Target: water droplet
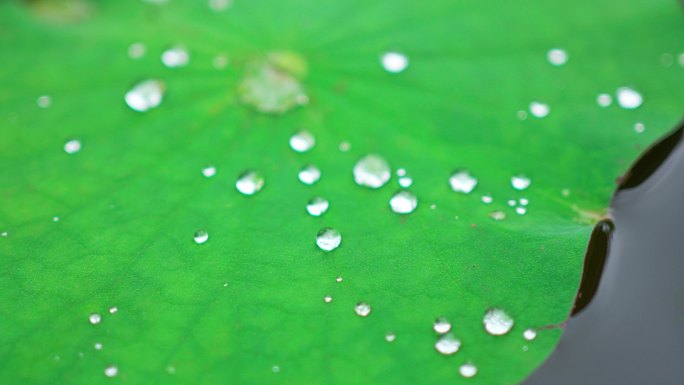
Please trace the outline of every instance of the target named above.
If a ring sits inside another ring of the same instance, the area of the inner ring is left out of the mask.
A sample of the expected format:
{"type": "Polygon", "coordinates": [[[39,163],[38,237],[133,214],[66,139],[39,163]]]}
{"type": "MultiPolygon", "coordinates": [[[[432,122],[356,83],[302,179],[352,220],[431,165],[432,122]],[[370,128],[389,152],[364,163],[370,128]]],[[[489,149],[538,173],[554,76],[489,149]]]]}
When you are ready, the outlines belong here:
{"type": "Polygon", "coordinates": [[[5,237],[6,237],[10,234],[6,231],[5,231],[1,233],[0,232],[0,236],[5,237]]]}
{"type": "Polygon", "coordinates": [[[348,142],[344,141],[339,144],[339,150],[342,152],[348,152],[351,148],[351,144],[348,142]]]}
{"type": "Polygon", "coordinates": [[[296,133],[290,138],[289,143],[290,147],[295,151],[299,153],[303,153],[308,151],[312,149],[315,145],[316,141],[314,136],[308,131],[303,130],[296,133]]]}
{"type": "Polygon", "coordinates": [[[64,151],[68,154],[74,154],[80,151],[82,146],[80,140],[74,139],[67,141],[64,146],[64,151]]]}
{"type": "Polygon", "coordinates": [[[520,205],[525,206],[527,206],[529,204],[529,200],[526,198],[520,198],[519,201],[520,205]]]}
{"type": "Polygon", "coordinates": [[[612,103],[612,96],[606,93],[602,93],[597,96],[597,104],[601,107],[607,107],[611,105],[612,103]]]}
{"type": "Polygon", "coordinates": [[[444,334],[450,331],[452,326],[450,322],[445,318],[443,317],[439,317],[434,321],[433,325],[433,329],[436,333],[440,334],[444,334]]]}
{"type": "Polygon", "coordinates": [[[440,353],[446,355],[451,355],[457,352],[460,348],[461,344],[460,340],[456,339],[453,335],[447,334],[440,337],[435,344],[435,349],[440,353]]]}
{"type": "Polygon", "coordinates": [[[207,232],[203,230],[199,230],[194,233],[194,234],[193,238],[195,242],[195,243],[200,244],[206,243],[209,237],[209,236],[207,232]]]}
{"type": "Polygon", "coordinates": [[[167,366],[166,370],[168,374],[172,375],[176,373],[176,368],[174,366],[170,365],[168,366],[167,366]]]}
{"type": "Polygon", "coordinates": [[[169,68],[173,68],[182,67],[188,64],[190,58],[189,53],[185,47],[179,46],[174,46],[164,51],[161,57],[162,62],[165,66],[169,68]]]}
{"type": "Polygon", "coordinates": [[[301,182],[307,185],[312,185],[319,180],[321,176],[321,172],[316,166],[312,165],[307,165],[299,171],[298,177],[301,182]]]}
{"type": "Polygon", "coordinates": [[[511,178],[511,184],[514,189],[522,191],[523,190],[527,189],[530,185],[531,184],[531,180],[530,179],[523,175],[516,175],[511,178]]]}
{"type": "Polygon", "coordinates": [[[617,90],[617,101],[620,107],[627,109],[635,109],[641,106],[643,99],[641,94],[635,90],[631,88],[627,87],[622,87],[617,90]]]}
{"type": "Polygon", "coordinates": [[[265,180],[263,176],[259,173],[255,171],[251,170],[247,170],[240,174],[237,180],[236,185],[237,190],[242,194],[250,196],[255,194],[262,190],[264,186],[265,180]]]}
{"type": "Polygon", "coordinates": [[[522,350],[526,352],[528,351],[529,347],[526,345],[522,347],[522,350]]]}
{"type": "Polygon", "coordinates": [[[493,219],[497,221],[500,221],[505,219],[506,218],[506,214],[502,211],[495,211],[489,214],[489,216],[493,219]]]}
{"type": "Polygon", "coordinates": [[[431,210],[435,210],[437,207],[437,205],[435,204],[431,204],[430,207],[431,210]]]}
{"type": "Polygon", "coordinates": [[[308,71],[307,64],[302,57],[291,52],[272,52],[266,58],[254,63],[249,67],[238,89],[243,103],[251,106],[261,113],[272,114],[282,114],[299,106],[307,104],[309,99],[299,80],[304,77],[308,71]]]}
{"type": "Polygon", "coordinates": [[[279,373],[280,371],[280,367],[276,365],[277,366],[273,366],[272,368],[272,372],[275,373],[279,373]]]}
{"type": "Polygon", "coordinates": [[[325,228],[320,230],[316,237],[316,243],[319,248],[324,251],[328,252],[336,249],[340,244],[342,239],[341,235],[337,230],[330,228],[325,228]]]}
{"type": "Polygon", "coordinates": [[[413,212],[416,208],[418,203],[417,198],[414,194],[408,191],[399,191],[392,196],[389,202],[392,211],[399,214],[408,214],[413,212]]]}
{"type": "Polygon", "coordinates": [[[503,335],[508,333],[514,325],[514,320],[503,310],[499,308],[491,308],[486,311],[483,321],[485,329],[488,333],[492,335],[497,336],[503,335]]]}
{"type": "Polygon", "coordinates": [[[158,80],[151,79],[140,82],[133,86],[125,95],[125,103],[132,109],[139,112],[144,112],[157,107],[162,103],[165,87],[164,83],[158,80]]]}
{"type": "Polygon", "coordinates": [[[328,303],[332,302],[333,299],[332,296],[328,295],[327,294],[324,298],[324,302],[328,303]]]}
{"type": "Polygon", "coordinates": [[[112,307],[109,309],[109,313],[111,314],[114,314],[118,312],[118,307],[112,307]]]}
{"type": "Polygon", "coordinates": [[[336,278],[336,282],[340,283],[341,282],[343,281],[343,277],[340,276],[336,278]]]}
{"type": "Polygon", "coordinates": [[[643,133],[645,130],[645,126],[643,123],[639,122],[634,125],[634,131],[637,133],[643,133]]]}
{"type": "Polygon", "coordinates": [[[398,179],[398,183],[401,187],[406,188],[410,187],[412,185],[413,181],[414,180],[410,177],[405,175],[406,176],[402,176],[398,179]]]}
{"type": "Polygon", "coordinates": [[[535,339],[537,335],[537,332],[533,329],[526,329],[523,334],[523,336],[526,340],[530,341],[535,339]]]}
{"type": "Polygon", "coordinates": [[[465,170],[458,170],[452,174],[449,180],[450,185],[453,191],[462,193],[467,194],[471,192],[477,185],[478,181],[475,177],[471,176],[469,172],[465,170]]]}
{"type": "Polygon", "coordinates": [[[141,58],[145,55],[146,51],[146,47],[143,43],[138,42],[131,44],[128,48],[128,56],[132,59],[137,59],[141,58]]]}
{"type": "Polygon", "coordinates": [[[203,176],[207,177],[205,178],[210,178],[216,175],[217,170],[216,167],[212,166],[207,166],[201,170],[203,176]]]}
{"type": "Polygon", "coordinates": [[[374,154],[370,154],[358,160],[353,169],[354,180],[358,185],[368,187],[373,189],[377,189],[385,185],[391,177],[391,168],[385,159],[379,155],[374,154]]]}
{"type": "Polygon", "coordinates": [[[491,195],[487,194],[486,194],[481,197],[481,201],[486,204],[489,204],[493,202],[493,197],[491,195]]]}
{"type": "Polygon", "coordinates": [[[211,10],[215,12],[219,12],[224,10],[228,8],[231,4],[233,0],[209,0],[208,3],[211,10]]]}
{"type": "Polygon", "coordinates": [[[108,377],[114,377],[118,375],[118,367],[114,365],[111,365],[106,368],[105,367],[104,374],[108,377]]]}
{"type": "Polygon", "coordinates": [[[60,218],[57,216],[55,216],[52,218],[53,222],[59,222],[60,218]]]}
{"type": "Polygon", "coordinates": [[[393,73],[399,73],[403,71],[408,67],[409,63],[408,57],[401,53],[397,52],[387,52],[382,55],[381,60],[382,65],[384,69],[388,72],[393,73]]]}
{"type": "Polygon", "coordinates": [[[391,342],[395,341],[396,337],[396,335],[392,332],[388,332],[387,334],[386,332],[385,339],[386,341],[391,343],[391,342]]]}
{"type": "Polygon", "coordinates": [[[549,63],[555,66],[561,66],[567,63],[569,57],[566,51],[562,49],[555,48],[548,51],[547,56],[549,63]]]}
{"type": "Polygon", "coordinates": [[[397,169],[396,173],[398,177],[402,177],[407,175],[407,171],[403,168],[398,168],[400,169],[397,169]]]}
{"type": "Polygon", "coordinates": [[[527,119],[527,112],[523,110],[519,110],[516,115],[519,120],[523,121],[527,119]]]}
{"type": "Polygon", "coordinates": [[[527,209],[525,207],[516,207],[515,210],[518,215],[525,215],[527,211],[527,209]]]}
{"type": "Polygon", "coordinates": [[[476,375],[478,370],[476,366],[470,363],[466,363],[466,364],[461,365],[459,369],[459,372],[462,376],[466,378],[470,378],[476,375]]]}
{"type": "Polygon", "coordinates": [[[683,53],[679,55],[678,60],[680,66],[683,67],[684,67],[684,53],[683,53]]]}
{"type": "Polygon", "coordinates": [[[102,350],[103,346],[102,343],[96,342],[94,345],[94,349],[97,350],[102,350]]]}
{"type": "Polygon", "coordinates": [[[92,313],[89,317],[89,322],[94,325],[99,324],[101,321],[101,316],[97,313],[92,313]]]}
{"type": "Polygon", "coordinates": [[[38,97],[36,102],[38,106],[39,107],[44,109],[50,107],[52,100],[50,96],[46,95],[41,95],[43,96],[38,97]]]}
{"type": "Polygon", "coordinates": [[[570,190],[566,188],[567,189],[562,189],[561,192],[562,196],[565,197],[569,197],[569,196],[571,192],[570,190]]]}
{"type": "Polygon", "coordinates": [[[214,57],[212,64],[213,66],[216,70],[221,70],[227,67],[229,60],[228,56],[224,54],[219,54],[214,57]]]}
{"type": "Polygon", "coordinates": [[[306,209],[309,214],[313,216],[319,216],[323,215],[327,211],[329,207],[329,203],[326,199],[319,197],[313,197],[307,204],[306,209]]]}
{"type": "Polygon", "coordinates": [[[511,199],[507,201],[508,206],[512,207],[516,205],[516,201],[517,200],[511,199]]]}
{"type": "Polygon", "coordinates": [[[543,118],[549,115],[550,111],[550,108],[548,104],[543,103],[535,101],[531,103],[529,107],[530,113],[534,116],[538,118],[543,118]]]}
{"type": "Polygon", "coordinates": [[[370,305],[364,302],[361,302],[357,303],[354,309],[355,313],[359,316],[361,317],[365,317],[369,315],[370,314],[372,309],[370,305]]]}

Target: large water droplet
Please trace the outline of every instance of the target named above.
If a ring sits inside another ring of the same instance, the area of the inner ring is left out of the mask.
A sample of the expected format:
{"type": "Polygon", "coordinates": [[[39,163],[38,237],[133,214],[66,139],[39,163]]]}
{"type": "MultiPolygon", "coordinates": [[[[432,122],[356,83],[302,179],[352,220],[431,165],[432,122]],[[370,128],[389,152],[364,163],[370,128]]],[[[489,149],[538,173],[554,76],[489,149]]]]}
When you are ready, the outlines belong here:
{"type": "Polygon", "coordinates": [[[161,59],[165,66],[171,68],[182,67],[188,64],[190,57],[188,52],[186,48],[181,46],[175,46],[170,48],[163,52],[161,59]]]}
{"type": "Polygon", "coordinates": [[[375,154],[370,154],[360,159],[359,159],[353,169],[353,174],[355,182],[359,185],[375,189],[379,188],[386,184],[391,179],[391,168],[385,159],[379,155],[375,154]]]}
{"type": "Polygon", "coordinates": [[[203,230],[199,230],[194,233],[194,234],[193,238],[195,242],[195,243],[200,244],[206,243],[209,237],[209,236],[207,232],[203,230]]]}
{"type": "Polygon", "coordinates": [[[440,353],[446,355],[451,355],[457,352],[460,348],[461,344],[460,340],[456,339],[453,335],[447,334],[440,337],[435,344],[435,349],[440,353]]]}
{"type": "Polygon", "coordinates": [[[526,340],[530,341],[535,339],[537,335],[537,332],[533,329],[526,329],[523,334],[523,336],[526,340]]]}
{"type": "Polygon", "coordinates": [[[450,331],[452,326],[450,322],[445,318],[443,317],[439,317],[434,321],[433,325],[433,329],[436,333],[440,334],[444,334],[450,331]]]}
{"type": "Polygon", "coordinates": [[[514,320],[503,309],[497,308],[491,308],[486,311],[483,321],[485,329],[489,334],[497,336],[503,335],[508,333],[514,325],[514,320]]]}
{"type": "Polygon", "coordinates": [[[319,216],[323,215],[327,211],[329,207],[329,203],[326,199],[319,197],[313,197],[307,204],[306,209],[309,214],[313,216],[319,216]]]}
{"type": "Polygon", "coordinates": [[[316,243],[319,248],[324,251],[328,252],[336,249],[341,243],[342,238],[340,233],[336,230],[331,228],[325,228],[320,230],[316,237],[316,243]]]}
{"type": "Polygon", "coordinates": [[[108,377],[114,377],[118,375],[118,367],[114,365],[109,365],[111,366],[106,367],[104,371],[104,374],[108,377]]]}
{"type": "Polygon", "coordinates": [[[315,144],[315,137],[308,131],[303,130],[296,133],[290,138],[289,143],[290,147],[295,151],[299,153],[307,152],[313,148],[315,144]]]}
{"type": "Polygon", "coordinates": [[[96,313],[92,313],[89,317],[89,322],[94,325],[98,324],[100,323],[102,318],[101,318],[100,314],[96,313]]]}
{"type": "Polygon", "coordinates": [[[462,376],[466,378],[470,378],[476,375],[478,370],[476,366],[470,363],[466,363],[466,364],[461,365],[459,369],[459,372],[462,376]]]}
{"type": "Polygon", "coordinates": [[[299,171],[298,176],[299,180],[303,183],[307,185],[312,185],[319,180],[321,176],[321,172],[316,166],[312,165],[307,165],[299,171]]]}
{"type": "Polygon", "coordinates": [[[622,87],[617,90],[617,101],[620,107],[627,109],[635,109],[641,106],[643,99],[641,94],[635,90],[631,88],[627,87],[622,87]]]}
{"type": "Polygon", "coordinates": [[[68,154],[74,154],[80,151],[82,146],[80,140],[74,139],[67,141],[64,146],[64,151],[68,154]]]}
{"type": "Polygon", "coordinates": [[[383,67],[387,72],[394,73],[399,73],[403,71],[407,68],[409,64],[409,60],[407,56],[401,53],[397,52],[387,52],[382,55],[381,59],[381,63],[383,67]]]}
{"type": "Polygon", "coordinates": [[[529,107],[530,113],[534,116],[538,118],[543,118],[549,115],[550,111],[550,108],[548,104],[543,103],[535,101],[531,103],[529,107]]]}
{"type": "Polygon", "coordinates": [[[521,191],[526,189],[530,186],[531,182],[531,180],[527,177],[523,175],[516,175],[512,177],[511,178],[511,184],[514,189],[519,190],[521,191]]]}
{"type": "Polygon", "coordinates": [[[413,212],[416,208],[418,203],[417,198],[414,194],[408,191],[399,191],[392,196],[389,202],[392,211],[399,214],[408,214],[413,212]]]}
{"type": "Polygon", "coordinates": [[[370,314],[372,310],[371,306],[367,303],[363,302],[358,302],[360,303],[357,303],[354,309],[355,313],[359,316],[364,317],[368,316],[370,314]]]}
{"type": "Polygon", "coordinates": [[[144,112],[157,107],[162,103],[165,87],[164,83],[158,80],[150,79],[152,80],[146,80],[136,84],[131,90],[126,93],[125,97],[125,101],[128,106],[135,111],[144,112]]]}
{"type": "Polygon", "coordinates": [[[262,190],[264,185],[265,181],[264,177],[259,173],[255,171],[251,170],[247,170],[240,174],[236,183],[236,187],[238,191],[244,195],[250,196],[255,194],[262,190]]]}
{"type": "Polygon", "coordinates": [[[478,180],[474,177],[466,170],[459,170],[454,172],[449,179],[449,183],[453,191],[462,193],[467,194],[471,192],[477,186],[478,180]]]}
{"type": "Polygon", "coordinates": [[[558,48],[550,49],[547,54],[547,58],[550,63],[555,66],[561,66],[567,63],[568,59],[568,55],[566,51],[558,48]]]}

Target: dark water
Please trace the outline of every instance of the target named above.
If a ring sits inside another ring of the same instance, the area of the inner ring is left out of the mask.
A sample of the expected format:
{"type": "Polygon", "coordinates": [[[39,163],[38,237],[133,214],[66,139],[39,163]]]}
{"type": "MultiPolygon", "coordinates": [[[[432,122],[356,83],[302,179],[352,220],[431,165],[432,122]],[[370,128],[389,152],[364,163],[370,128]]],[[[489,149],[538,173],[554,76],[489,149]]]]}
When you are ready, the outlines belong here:
{"type": "MultiPolygon", "coordinates": [[[[623,188],[616,193],[612,202],[611,215],[614,225],[610,249],[603,266],[600,255],[588,263],[593,266],[587,277],[601,277],[593,282],[597,289],[590,302],[592,282],[584,283],[584,299],[577,302],[585,307],[568,321],[566,331],[556,351],[524,384],[529,385],[601,385],[605,384],[628,385],[684,385],[684,144],[681,137],[684,128],[681,127],[632,167],[632,175],[621,181],[623,188]]],[[[594,249],[602,249],[600,233],[593,245],[594,249]]]]}

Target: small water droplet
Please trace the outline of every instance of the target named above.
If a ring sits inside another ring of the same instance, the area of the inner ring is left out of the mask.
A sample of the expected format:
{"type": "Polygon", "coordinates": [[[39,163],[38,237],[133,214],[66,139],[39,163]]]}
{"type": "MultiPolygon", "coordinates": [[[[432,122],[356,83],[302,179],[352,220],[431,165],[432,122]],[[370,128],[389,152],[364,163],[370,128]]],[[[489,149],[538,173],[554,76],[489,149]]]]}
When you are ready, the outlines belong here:
{"type": "Polygon", "coordinates": [[[265,180],[263,176],[259,173],[255,171],[251,170],[247,170],[240,174],[236,182],[236,188],[241,194],[250,196],[255,194],[262,190],[265,184],[265,180]]]}
{"type": "Polygon", "coordinates": [[[5,237],[6,237],[10,234],[6,231],[2,231],[4,232],[0,233],[0,236],[5,237]]]}
{"type": "Polygon", "coordinates": [[[118,375],[118,367],[114,365],[109,365],[111,366],[106,367],[104,371],[104,374],[108,377],[114,377],[118,375]]]}
{"type": "Polygon", "coordinates": [[[453,335],[447,334],[440,337],[435,344],[435,349],[440,353],[446,355],[451,355],[457,352],[460,348],[461,344],[460,340],[456,339],[453,335]]]}
{"type": "Polygon", "coordinates": [[[161,57],[162,62],[165,66],[169,68],[173,68],[182,67],[188,64],[190,58],[189,53],[185,47],[179,46],[174,46],[164,51],[161,57]]]}
{"type": "Polygon", "coordinates": [[[413,181],[413,180],[411,177],[407,176],[402,176],[398,179],[398,183],[401,187],[406,188],[410,187],[412,185],[413,181]]]}
{"type": "Polygon", "coordinates": [[[523,110],[519,110],[516,115],[519,120],[523,121],[527,119],[527,112],[523,110]]]}
{"type": "Polygon", "coordinates": [[[272,372],[275,373],[279,373],[280,371],[280,367],[276,365],[277,366],[273,366],[272,368],[272,372]]]}
{"type": "Polygon", "coordinates": [[[571,192],[570,190],[566,188],[567,189],[562,189],[561,192],[562,196],[565,197],[569,197],[569,196],[571,192]]]}
{"type": "Polygon", "coordinates": [[[481,197],[481,201],[486,204],[489,204],[493,202],[493,197],[491,195],[487,194],[486,194],[481,197]]]}
{"type": "Polygon", "coordinates": [[[529,348],[526,344],[525,346],[522,347],[522,350],[525,352],[527,352],[529,348]]]}
{"type": "Polygon", "coordinates": [[[341,243],[342,237],[340,233],[336,230],[331,228],[325,228],[320,230],[316,237],[316,243],[319,248],[324,251],[328,252],[336,249],[341,243]]]}
{"type": "Polygon", "coordinates": [[[523,334],[523,336],[526,340],[530,341],[535,339],[537,335],[537,332],[533,329],[526,329],[523,334]]]}
{"type": "Polygon", "coordinates": [[[530,104],[529,109],[530,113],[534,116],[538,118],[543,118],[549,115],[550,111],[550,108],[548,104],[543,103],[535,101],[530,104]]]}
{"type": "Polygon", "coordinates": [[[145,55],[146,51],[146,47],[143,43],[138,42],[131,44],[128,48],[128,56],[132,59],[137,59],[141,58],[145,55]]]}
{"type": "Polygon", "coordinates": [[[431,210],[435,210],[437,207],[437,205],[435,204],[431,204],[430,207],[431,210]]]}
{"type": "Polygon", "coordinates": [[[392,211],[399,214],[408,214],[413,212],[416,208],[418,203],[417,198],[414,194],[408,191],[399,191],[392,196],[389,202],[392,211]]]}
{"type": "Polygon", "coordinates": [[[94,344],[94,349],[97,350],[102,350],[103,346],[102,343],[97,342],[97,343],[94,344]]]}
{"type": "Polygon", "coordinates": [[[641,94],[635,90],[631,88],[627,87],[622,87],[617,90],[616,95],[619,106],[625,109],[635,109],[641,106],[643,102],[643,98],[641,94]]]}
{"type": "Polygon", "coordinates": [[[210,178],[216,175],[217,170],[216,167],[212,166],[207,166],[201,170],[203,176],[207,177],[205,178],[210,178]]]}
{"type": "Polygon", "coordinates": [[[193,238],[195,243],[200,244],[206,243],[209,237],[209,236],[207,232],[203,230],[199,230],[194,233],[194,234],[193,238]]]}
{"type": "Polygon", "coordinates": [[[125,103],[132,109],[139,112],[144,112],[157,107],[162,103],[165,87],[164,83],[158,80],[153,79],[140,82],[133,86],[125,95],[125,103]]]}
{"type": "Polygon", "coordinates": [[[332,296],[328,295],[327,294],[324,298],[324,302],[328,303],[332,302],[333,299],[332,296]]]}
{"type": "Polygon", "coordinates": [[[342,152],[348,152],[351,148],[351,144],[348,142],[344,141],[339,144],[339,150],[342,152]]]}
{"type": "Polygon", "coordinates": [[[439,317],[434,321],[433,325],[433,329],[436,333],[440,334],[444,334],[450,331],[452,326],[450,322],[444,317],[439,317]]]}
{"type": "Polygon", "coordinates": [[[449,180],[450,185],[453,191],[462,193],[467,194],[471,192],[477,186],[478,180],[474,177],[466,170],[458,170],[452,174],[449,180]]]}
{"type": "Polygon", "coordinates": [[[214,68],[214,69],[219,70],[226,68],[230,61],[227,55],[223,54],[219,54],[214,57],[212,64],[214,68]]]}
{"type": "Polygon", "coordinates": [[[91,313],[89,317],[89,322],[94,325],[99,324],[101,321],[101,316],[97,313],[91,313]]]}
{"type": "Polygon", "coordinates": [[[313,216],[319,216],[323,215],[327,211],[329,207],[329,203],[326,199],[319,197],[313,197],[307,204],[306,209],[309,214],[313,216]]]}
{"type": "Polygon", "coordinates": [[[497,221],[500,221],[505,219],[506,218],[506,214],[502,211],[495,211],[489,214],[489,216],[493,219],[497,221]]]}
{"type": "Polygon", "coordinates": [[[401,53],[397,52],[387,52],[382,55],[381,60],[382,65],[384,69],[388,72],[393,73],[398,73],[402,72],[407,68],[409,64],[409,60],[407,56],[401,53]]]}
{"type": "Polygon", "coordinates": [[[43,96],[38,97],[36,102],[38,106],[39,107],[44,109],[50,107],[52,100],[50,96],[46,95],[41,95],[43,96]]]}
{"type": "Polygon", "coordinates": [[[515,210],[518,215],[525,215],[527,213],[527,209],[524,207],[516,207],[515,210]]]}
{"type": "Polygon", "coordinates": [[[678,61],[680,66],[683,67],[684,67],[684,53],[681,53],[678,57],[678,61]]]}
{"type": "Polygon", "coordinates": [[[307,165],[299,171],[298,175],[298,179],[303,183],[307,185],[312,185],[319,180],[321,176],[321,172],[316,166],[312,165],[307,165]]]}
{"type": "Polygon", "coordinates": [[[370,305],[364,302],[360,302],[355,305],[355,306],[354,310],[357,315],[361,317],[366,317],[370,314],[372,309],[370,305]]]}
{"type": "Polygon", "coordinates": [[[296,133],[290,138],[289,143],[290,146],[295,152],[302,153],[306,152],[310,150],[314,147],[316,142],[314,136],[309,131],[303,130],[296,133]]]}
{"type": "Polygon", "coordinates": [[[390,343],[395,341],[396,337],[396,335],[392,332],[387,332],[385,336],[385,340],[390,343]]]}
{"type": "Polygon", "coordinates": [[[208,3],[211,10],[215,12],[218,12],[226,10],[231,4],[233,0],[209,0],[208,3]]]}
{"type": "Polygon", "coordinates": [[[403,168],[398,168],[400,169],[397,169],[396,173],[398,177],[402,177],[407,175],[407,171],[403,168]]]}
{"type": "Polygon", "coordinates": [[[558,48],[555,48],[548,51],[547,56],[549,63],[555,66],[561,66],[567,63],[569,57],[566,51],[558,48]]]}
{"type": "Polygon", "coordinates": [[[336,282],[340,283],[341,282],[343,281],[343,277],[340,276],[336,278],[336,282]]]}
{"type": "Polygon", "coordinates": [[[118,307],[114,306],[116,307],[110,307],[109,312],[110,314],[114,314],[118,312],[118,307]]]}
{"type": "Polygon", "coordinates": [[[519,190],[521,191],[526,189],[530,186],[531,182],[531,179],[523,175],[516,175],[511,178],[511,184],[514,189],[519,190]]]}
{"type": "Polygon", "coordinates": [[[55,216],[52,218],[53,222],[57,222],[61,219],[57,216],[55,216]]]}
{"type": "Polygon", "coordinates": [[[170,365],[168,366],[167,366],[166,370],[168,374],[172,375],[176,373],[176,368],[174,366],[170,365]]]}
{"type": "Polygon", "coordinates": [[[516,204],[516,200],[512,199],[511,199],[507,201],[507,205],[511,207],[515,206],[516,204]]]}
{"type": "Polygon", "coordinates": [[[525,206],[527,206],[529,204],[529,200],[526,198],[520,198],[519,201],[520,205],[525,206]]]}
{"type": "Polygon", "coordinates": [[[514,320],[503,309],[497,308],[491,308],[486,311],[483,321],[486,332],[492,335],[497,336],[503,335],[508,333],[514,325],[514,320]]]}
{"type": "Polygon", "coordinates": [[[478,370],[476,366],[470,363],[466,363],[466,364],[461,365],[459,369],[459,372],[462,376],[466,378],[470,378],[476,375],[478,370]]]}
{"type": "Polygon", "coordinates": [[[356,184],[374,189],[377,189],[385,185],[391,179],[391,168],[385,159],[379,155],[374,154],[370,154],[358,160],[353,169],[353,174],[356,184]]]}
{"type": "Polygon", "coordinates": [[[610,94],[604,93],[602,93],[597,96],[597,104],[601,107],[607,107],[611,105],[612,103],[612,98],[610,94]]]}
{"type": "Polygon", "coordinates": [[[82,146],[80,140],[74,139],[67,141],[64,146],[64,151],[68,154],[74,154],[80,151],[82,146]]]}
{"type": "Polygon", "coordinates": [[[645,126],[643,123],[639,122],[634,125],[634,131],[637,133],[643,133],[645,130],[645,126]]]}

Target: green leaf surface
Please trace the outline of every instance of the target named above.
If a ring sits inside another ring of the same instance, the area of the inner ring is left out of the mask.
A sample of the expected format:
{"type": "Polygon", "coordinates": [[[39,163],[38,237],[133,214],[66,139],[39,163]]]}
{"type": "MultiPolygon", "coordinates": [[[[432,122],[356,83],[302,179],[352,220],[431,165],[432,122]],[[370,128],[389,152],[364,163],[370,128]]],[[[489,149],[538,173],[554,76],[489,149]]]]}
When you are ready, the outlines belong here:
{"type": "Polygon", "coordinates": [[[675,0],[482,1],[236,0],[224,11],[212,11],[205,1],[152,1],[8,0],[0,5],[0,384],[516,384],[532,372],[554,348],[563,332],[552,326],[566,321],[577,290],[585,247],[594,221],[606,213],[614,182],[641,150],[673,126],[684,109],[684,26],[675,0]],[[395,170],[404,167],[415,182],[409,189],[419,198],[417,211],[405,216],[391,212],[388,201],[399,188],[396,176],[380,190],[357,187],[351,173],[356,161],[368,153],[381,154],[395,170]],[[123,100],[134,83],[158,78],[166,89],[160,107],[136,113],[123,100]],[[631,86],[643,95],[644,105],[634,110],[597,106],[596,95],[631,86]],[[451,357],[436,353],[432,322],[441,315],[449,320],[462,348],[451,357]],[[516,320],[512,330],[501,337],[487,334],[482,324],[486,309],[501,307],[516,320]],[[253,196],[240,195],[234,186],[238,175],[251,168],[265,177],[264,189],[253,196]],[[451,172],[464,167],[480,181],[470,195],[453,192],[448,183],[451,172]],[[328,254],[316,248],[315,235],[327,226],[342,233],[342,246],[328,254]],[[379,63],[383,51],[403,52],[411,61],[405,72],[387,73],[379,63]],[[177,44],[189,49],[189,65],[170,69],[159,60],[163,51],[177,44]],[[298,154],[288,147],[289,136],[305,127],[318,141],[310,153],[298,154]],[[297,181],[297,172],[308,163],[320,167],[322,179],[311,187],[297,181]],[[331,209],[321,217],[308,216],[305,203],[315,195],[329,199],[331,209]],[[534,100],[550,105],[548,117],[520,116],[534,100]],[[551,66],[545,55],[556,46],[570,54],[566,65],[551,66]],[[533,181],[524,192],[511,188],[511,176],[523,173],[533,181]],[[480,369],[474,378],[461,378],[458,366],[470,361],[480,369]],[[519,216],[507,200],[528,198],[527,214],[519,216]],[[357,317],[353,307],[362,300],[373,307],[369,317],[357,317]],[[133,60],[127,52],[136,41],[147,47],[144,56],[133,60]],[[81,150],[67,155],[63,146],[69,140],[80,139],[81,150]],[[539,329],[537,339],[528,342],[521,335],[526,328],[539,329]],[[204,245],[192,241],[197,229],[209,232],[204,245]],[[206,179],[200,170],[214,164],[218,174],[206,179]],[[51,97],[46,109],[35,105],[41,94],[51,97]],[[215,68],[217,54],[229,58],[225,68],[215,68]],[[118,375],[108,378],[103,371],[114,364],[118,375]],[[100,324],[88,323],[92,312],[102,315],[100,324]],[[283,110],[263,108],[265,97],[283,110]],[[497,210],[507,216],[498,222],[489,216],[497,210]],[[633,130],[637,121],[646,125],[643,134],[633,130]],[[486,193],[494,199],[489,205],[480,200],[486,193]],[[390,330],[397,340],[384,340],[390,330]]]}

